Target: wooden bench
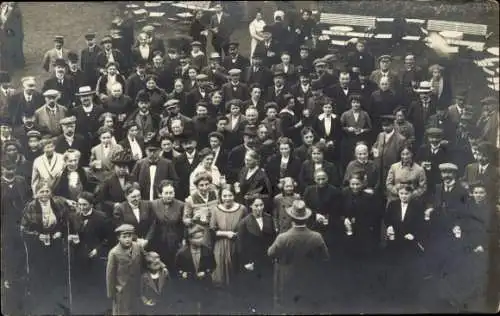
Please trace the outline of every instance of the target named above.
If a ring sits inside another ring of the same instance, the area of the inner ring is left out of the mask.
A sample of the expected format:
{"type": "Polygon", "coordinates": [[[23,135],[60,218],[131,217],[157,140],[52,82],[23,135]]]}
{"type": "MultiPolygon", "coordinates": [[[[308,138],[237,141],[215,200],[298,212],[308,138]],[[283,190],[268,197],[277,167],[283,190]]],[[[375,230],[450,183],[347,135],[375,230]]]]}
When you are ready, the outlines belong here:
{"type": "Polygon", "coordinates": [[[463,33],[464,35],[471,36],[476,36],[481,37],[482,41],[474,41],[458,39],[445,39],[449,45],[463,46],[468,47],[476,51],[480,51],[484,50],[485,46],[485,39],[489,36],[487,28],[487,25],[471,23],[449,21],[437,20],[427,20],[427,31],[441,32],[444,31],[450,31],[463,33]]]}
{"type": "Polygon", "coordinates": [[[212,11],[214,11],[214,9],[209,7],[211,6],[210,5],[211,1],[180,1],[176,3],[171,3],[171,6],[182,8],[190,10],[212,11]]]}
{"type": "Polygon", "coordinates": [[[373,16],[364,16],[352,15],[329,13],[325,13],[321,12],[319,23],[323,24],[334,25],[356,26],[360,27],[371,28],[375,28],[377,18],[373,16]]]}

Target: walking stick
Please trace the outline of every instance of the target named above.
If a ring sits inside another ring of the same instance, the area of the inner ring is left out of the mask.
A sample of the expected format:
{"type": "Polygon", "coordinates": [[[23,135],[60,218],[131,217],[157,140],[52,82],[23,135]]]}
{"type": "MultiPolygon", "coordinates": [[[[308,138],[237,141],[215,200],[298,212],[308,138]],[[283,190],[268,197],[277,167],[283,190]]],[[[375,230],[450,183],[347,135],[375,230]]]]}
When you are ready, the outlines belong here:
{"type": "Polygon", "coordinates": [[[70,235],[69,222],[69,218],[66,219],[67,223],[67,239],[66,237],[67,244],[66,242],[67,248],[67,255],[68,275],[68,285],[69,307],[68,314],[71,315],[72,313],[72,292],[71,271],[71,260],[70,241],[69,237],[70,235]]]}

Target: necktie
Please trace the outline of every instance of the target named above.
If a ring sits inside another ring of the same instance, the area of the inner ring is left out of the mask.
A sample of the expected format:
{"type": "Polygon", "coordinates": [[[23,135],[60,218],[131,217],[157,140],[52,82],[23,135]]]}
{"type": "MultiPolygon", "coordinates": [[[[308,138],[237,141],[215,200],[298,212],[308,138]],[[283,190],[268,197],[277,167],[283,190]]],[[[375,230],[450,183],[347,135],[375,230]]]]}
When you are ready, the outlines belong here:
{"type": "Polygon", "coordinates": [[[31,96],[27,96],[27,102],[31,102],[32,97],[31,96]]]}
{"type": "Polygon", "coordinates": [[[61,79],[58,81],[60,83],[58,84],[62,86],[63,84],[63,80],[61,79]]]}

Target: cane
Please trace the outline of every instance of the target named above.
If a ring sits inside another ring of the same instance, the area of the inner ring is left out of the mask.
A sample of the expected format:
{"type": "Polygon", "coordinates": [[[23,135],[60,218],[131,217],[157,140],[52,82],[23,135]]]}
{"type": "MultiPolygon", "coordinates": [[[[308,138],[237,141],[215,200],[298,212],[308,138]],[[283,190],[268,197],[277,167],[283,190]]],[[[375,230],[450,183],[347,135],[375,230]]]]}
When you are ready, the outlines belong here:
{"type": "Polygon", "coordinates": [[[66,243],[67,249],[67,256],[68,276],[68,285],[69,309],[69,313],[67,314],[71,315],[72,313],[72,292],[71,271],[71,251],[69,235],[70,236],[69,222],[69,218],[66,219],[67,233],[66,243]]]}

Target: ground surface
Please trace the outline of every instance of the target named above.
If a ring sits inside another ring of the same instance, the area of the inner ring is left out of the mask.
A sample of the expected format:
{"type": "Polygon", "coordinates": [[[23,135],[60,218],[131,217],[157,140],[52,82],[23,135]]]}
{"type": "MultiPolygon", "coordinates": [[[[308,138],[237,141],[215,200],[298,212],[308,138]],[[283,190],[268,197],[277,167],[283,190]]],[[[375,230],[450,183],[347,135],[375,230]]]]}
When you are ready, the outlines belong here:
{"type": "MultiPolygon", "coordinates": [[[[19,79],[23,76],[29,75],[36,76],[40,87],[48,75],[41,69],[41,63],[44,52],[53,46],[52,40],[54,35],[63,35],[65,39],[65,46],[78,52],[86,45],[83,36],[86,32],[92,31],[96,32],[99,39],[107,33],[112,16],[112,11],[117,4],[100,2],[96,3],[71,2],[63,3],[19,3],[24,17],[26,68],[14,74],[14,84],[19,87],[19,79]]],[[[470,87],[470,102],[476,105],[479,98],[492,93],[486,86],[486,81],[481,70],[464,60],[456,65],[452,70],[452,76],[455,88],[460,87],[470,87]]],[[[390,311],[387,307],[393,305],[391,301],[386,301],[377,295],[367,295],[362,297],[339,299],[336,306],[331,309],[338,313],[345,312],[380,312],[417,311],[413,308],[401,309],[397,307],[390,311]]],[[[348,5],[359,11],[353,13],[361,14],[368,10],[374,15],[379,14],[373,12],[373,5],[369,7],[344,1],[336,2],[330,1],[330,5],[337,13],[341,8],[343,13],[349,13],[348,5]]],[[[233,38],[238,40],[241,44],[241,49],[244,53],[248,52],[249,46],[248,26],[244,25],[233,32],[233,38]]],[[[214,308],[220,312],[227,311],[227,296],[221,295],[220,308],[214,308]]],[[[172,35],[172,28],[160,28],[160,36],[166,38],[172,35]]],[[[380,15],[387,15],[392,12],[387,5],[379,5],[380,15]]],[[[427,54],[421,58],[425,61],[436,57],[431,54],[427,54]]],[[[260,5],[266,9],[275,7],[274,3],[260,5]]],[[[83,307],[94,302],[80,302],[83,307]]],[[[488,21],[492,21],[491,16],[484,16],[488,21]]],[[[399,7],[405,10],[405,6],[400,2],[399,7]]],[[[436,9],[428,11],[435,15],[436,9]]],[[[265,16],[270,17],[270,12],[266,12],[265,16]]],[[[496,18],[496,25],[498,28],[498,18],[496,18]]],[[[498,5],[495,12],[498,14],[498,5]]],[[[384,289],[378,289],[380,293],[384,289]]],[[[458,11],[463,12],[463,8],[458,11]]],[[[400,53],[404,53],[404,48],[400,53]]]]}

